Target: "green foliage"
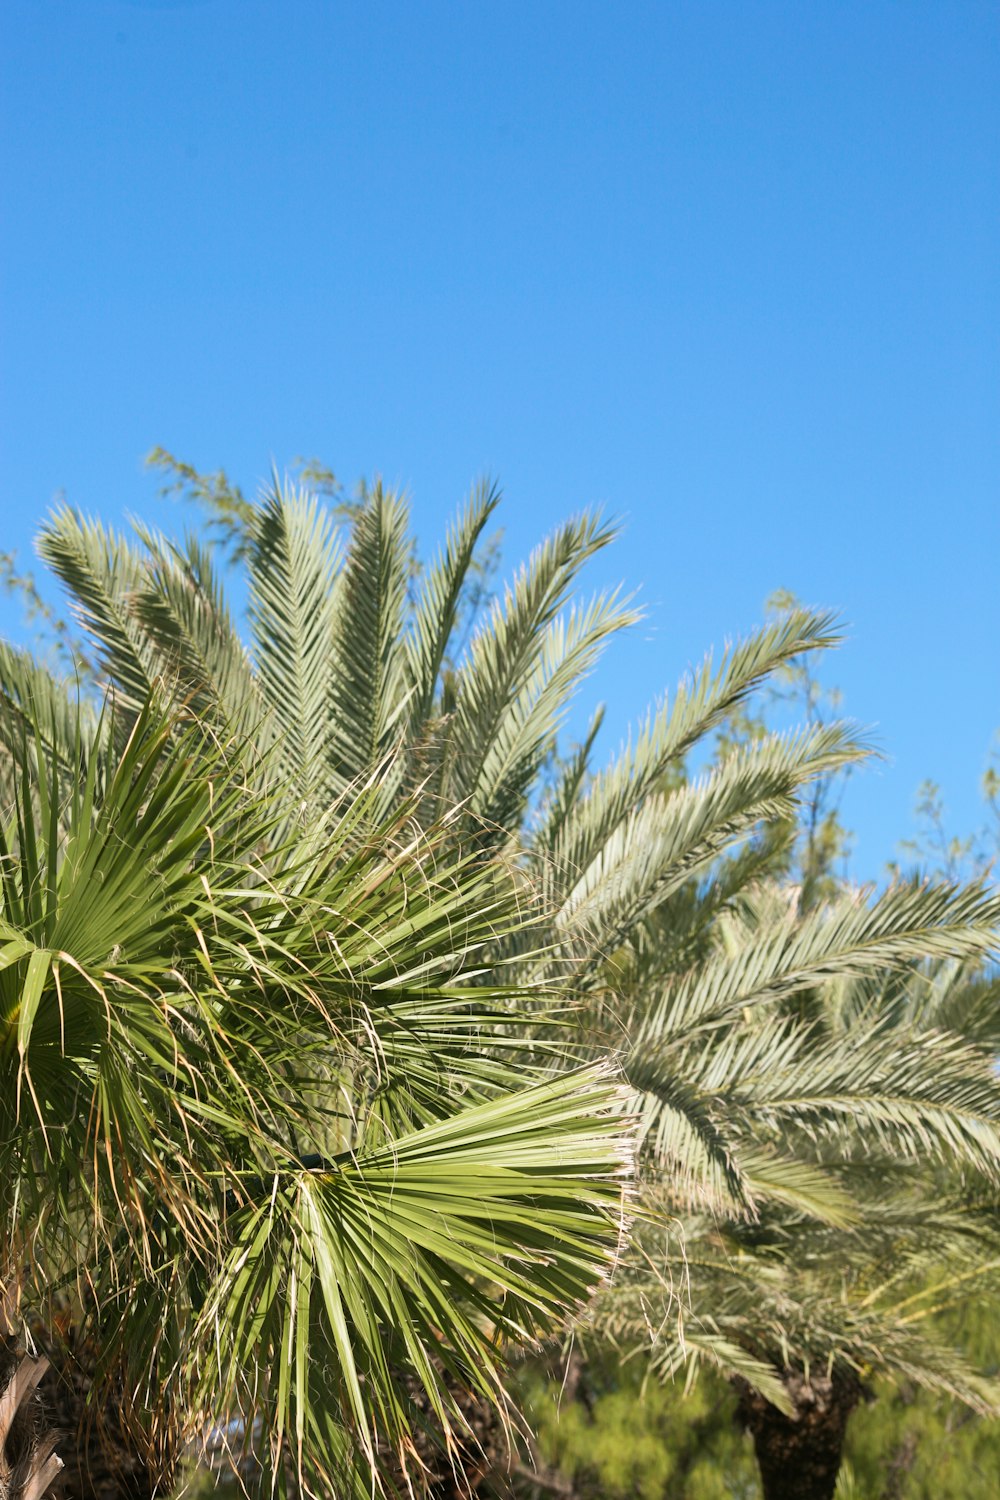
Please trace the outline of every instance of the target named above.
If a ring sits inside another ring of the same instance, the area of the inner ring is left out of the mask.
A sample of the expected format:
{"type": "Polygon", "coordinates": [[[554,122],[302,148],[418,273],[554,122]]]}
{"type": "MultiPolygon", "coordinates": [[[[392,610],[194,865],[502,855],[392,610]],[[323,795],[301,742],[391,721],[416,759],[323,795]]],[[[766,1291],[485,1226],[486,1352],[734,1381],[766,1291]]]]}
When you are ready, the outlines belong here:
{"type": "MultiPolygon", "coordinates": [[[[160,1224],[145,1162],[175,1181],[164,1117],[224,1132],[207,1169],[193,1145],[180,1181],[211,1255],[198,1261],[197,1296],[174,1228],[152,1231],[136,1313],[123,1312],[111,1343],[155,1379],[161,1347],[174,1350],[175,1402],[186,1410],[214,1402],[263,1418],[275,1461],[287,1442],[318,1485],[361,1496],[387,1445],[404,1455],[415,1415],[408,1371],[445,1443],[461,1439],[460,1385],[502,1408],[502,1346],[554,1329],[565,1314],[660,1379],[701,1362],[746,1379],[783,1411],[791,1408],[789,1376],[819,1364],[851,1375],[892,1370],[988,1410],[996,1394],[971,1366],[925,1334],[927,1285],[951,1299],[996,1251],[980,1211],[970,1224],[927,1177],[929,1162],[956,1162],[994,1187],[1000,1172],[1000,1088],[989,1054],[988,986],[966,1006],[936,976],[968,977],[995,943],[999,898],[980,886],[900,882],[883,893],[841,891],[834,872],[844,846],[833,787],[868,751],[858,733],[833,717],[810,660],[837,642],[834,620],[781,598],[770,622],[688,676],[601,771],[591,765],[599,718],[573,755],[557,753],[567,705],[610,637],[637,617],[617,591],[580,600],[581,571],[615,534],[593,514],[573,518],[543,542],[469,627],[493,565],[486,532],[497,495],[477,489],[430,570],[417,568],[406,501],[375,483],[349,511],[277,481],[256,501],[161,454],[161,464],[218,523],[218,544],[174,543],[143,527],[123,538],[63,508],[47,524],[41,549],[69,590],[114,698],[115,714],[73,733],[54,678],[39,681],[10,655],[3,745],[20,814],[11,849],[26,850],[37,801],[48,852],[30,882],[31,902],[58,909],[58,851],[73,844],[76,813],[44,790],[49,763],[114,776],[158,694],[166,705],[161,754],[237,756],[238,774],[212,794],[248,809],[245,844],[189,920],[194,957],[172,936],[170,970],[182,986],[150,1033],[160,1060],[195,1049],[194,1075],[174,1063],[147,1121],[143,1088],[110,1093],[114,1129],[137,1134],[129,1181],[144,1224],[160,1224]],[[612,1286],[586,1306],[609,1252],[614,1172],[638,1123],[635,1235],[612,1286]],[[220,546],[249,576],[251,644],[241,642],[217,571],[220,546]],[[760,703],[805,715],[803,729],[768,728],[760,703]],[[224,1228],[202,1201],[200,1171],[222,1197],[224,1228]],[[954,1252],[964,1268],[950,1284],[928,1280],[954,1252]],[[716,756],[696,778],[686,768],[716,734],[716,756]],[[29,728],[34,700],[49,703],[45,730],[29,728]],[[26,724],[43,755],[20,756],[26,724]]],[[[609,1493],[624,1456],[614,1430],[627,1427],[629,1481],[646,1493],[682,1478],[711,1495],[711,1470],[661,1448],[671,1387],[652,1384],[652,1405],[638,1405],[614,1376],[572,1424],[559,1460],[609,1493]]],[[[11,966],[24,965],[16,1034],[26,1035],[61,966],[35,909],[11,928],[11,966]]],[[[202,841],[224,857],[226,820],[191,811],[202,841]]],[[[117,873],[135,901],[158,866],[117,873]]],[[[40,1066],[17,1071],[18,1088],[44,1082],[40,1066]]],[[[123,1289],[137,1276],[113,1259],[123,1289]]]]}
{"type": "MultiPolygon", "coordinates": [[[[837,1500],[993,1500],[1000,1471],[1000,1420],[984,1416],[905,1380],[892,1385],[880,1380],[872,1383],[871,1398],[857,1409],[848,1428],[845,1468],[849,1476],[837,1500]]],[[[973,1295],[955,1307],[934,1316],[943,1337],[965,1351],[968,1358],[995,1377],[1000,1371],[1000,1328],[996,1319],[997,1291],[995,1284],[977,1295],[973,1284],[973,1295]]],[[[937,993],[952,1006],[968,994],[969,985],[953,981],[937,993]]],[[[916,1307],[926,1302],[929,1288],[920,1287],[916,1307]]],[[[994,1026],[1000,1024],[996,1004],[992,1007],[994,1026]]],[[[990,1043],[994,1056],[998,1050],[995,1040],[990,1043]]]]}
{"type": "Polygon", "coordinates": [[[874,1400],[858,1409],[851,1421],[846,1452],[852,1487],[846,1493],[860,1500],[994,1500],[1000,1468],[1000,1421],[982,1419],[964,1408],[908,1386],[893,1388],[877,1385],[874,1400]]]}
{"type": "Polygon", "coordinates": [[[510,1034],[529,1020],[534,1000],[483,956],[524,922],[525,898],[504,866],[454,851],[438,832],[415,836],[404,812],[379,820],[374,788],[328,810],[306,837],[281,838],[282,802],[248,776],[256,749],[231,737],[220,745],[202,718],[179,724],[150,701],[140,706],[120,753],[111,719],[77,722],[71,771],[52,752],[42,704],[7,741],[14,767],[0,840],[0,1251],[5,1290],[25,1316],[51,1321],[60,1296],[96,1325],[107,1379],[125,1378],[132,1422],[152,1443],[156,1424],[196,1425],[206,1408],[260,1416],[279,1475],[286,1441],[314,1491],[366,1496],[386,1452],[405,1453],[415,1413],[394,1371],[409,1368],[446,1433],[456,1421],[455,1382],[497,1401],[504,1347],[554,1328],[605,1275],[618,1246],[622,1175],[630,1158],[621,1117],[621,1088],[607,1067],[558,1073],[534,1064],[510,1034]]]}
{"type": "MultiPolygon", "coordinates": [[[[537,1455],[545,1469],[554,1471],[571,1489],[576,1500],[758,1500],[760,1491],[752,1445],[735,1424],[736,1398],[718,1377],[706,1377],[686,1392],[682,1384],[664,1384],[649,1378],[648,1364],[639,1358],[623,1364],[594,1357],[587,1361],[572,1398],[568,1396],[558,1375],[553,1377],[537,1366],[520,1376],[519,1390],[537,1434],[537,1455]]],[[[530,1481],[524,1480],[520,1492],[530,1493],[530,1481]]]]}
{"type": "MultiPolygon", "coordinates": [[[[574,1500],[600,1500],[604,1495],[628,1500],[649,1494],[655,1500],[759,1500],[760,1486],[751,1441],[737,1426],[735,1397],[725,1382],[706,1370],[689,1392],[681,1383],[662,1384],[649,1377],[640,1360],[619,1364],[591,1357],[574,1396],[565,1391],[559,1371],[553,1377],[537,1366],[519,1374],[517,1389],[537,1434],[537,1455],[544,1475],[551,1470],[574,1500]]],[[[879,1381],[851,1418],[836,1500],[994,1500],[1000,1464],[1000,1422],[979,1417],[966,1408],[908,1384],[894,1385],[879,1381]]],[[[516,1486],[519,1497],[532,1495],[531,1481],[522,1475],[516,1486]]],[[[557,1492],[555,1484],[533,1492],[546,1495],[557,1492]]]]}
{"type": "Polygon", "coordinates": [[[24,570],[19,566],[16,552],[0,552],[0,592],[15,599],[20,605],[25,622],[30,628],[34,655],[54,669],[68,671],[83,680],[92,677],[93,666],[79,637],[74,633],[69,624],[40,593],[33,573],[24,570]]]}
{"type": "MultiPolygon", "coordinates": [[[[222,469],[206,474],[157,445],[146,457],[146,466],[161,475],[159,494],[163,499],[178,498],[202,509],[207,537],[219,545],[231,561],[242,561],[248,554],[256,521],[257,505],[246,497],[240,486],[234,483],[222,469]]],[[[352,515],[356,502],[345,499],[342,486],[333,471],[316,459],[297,459],[291,467],[300,485],[326,502],[338,520],[352,515]]]]}
{"type": "Polygon", "coordinates": [[[1000,773],[997,768],[998,751],[994,750],[981,779],[981,788],[986,814],[983,824],[972,833],[962,836],[949,832],[945,804],[941,789],[933,780],[925,780],[918,789],[915,806],[917,831],[914,837],[899,841],[900,856],[889,868],[912,867],[941,870],[953,881],[972,874],[987,875],[994,869],[1000,848],[1000,773]]]}
{"type": "MultiPolygon", "coordinates": [[[[650,1347],[655,1371],[666,1378],[706,1362],[745,1379],[783,1411],[790,1409],[788,1375],[811,1366],[842,1368],[846,1380],[888,1370],[909,1386],[957,1396],[978,1414],[998,1410],[998,1388],[928,1326],[930,1312],[957,1300],[991,1295],[998,1265],[995,1223],[996,1145],[979,1156],[987,1114],[997,1122],[995,1092],[997,1039],[995,981],[978,967],[994,953],[1000,910],[994,890],[948,882],[899,882],[879,897],[843,889],[834,869],[842,851],[836,766],[805,780],[796,810],[771,810],[781,832],[756,866],[758,884],[730,887],[728,904],[707,903],[711,938],[690,967],[680,964],[668,899],[645,928],[643,948],[618,965],[626,1010],[634,1004],[625,1069],[641,1096],[643,1206],[630,1256],[591,1314],[598,1331],[623,1353],[650,1347]],[[934,1156],[987,1174],[986,1211],[978,1216],[955,1176],[928,1183],[927,1165],[934,1156]],[[699,1196],[730,1207],[722,1221],[700,1212],[699,1196]],[[967,901],[982,902],[979,919],[966,923],[967,901]],[[698,1163],[685,1185],[678,1162],[698,1163]],[[965,1122],[946,1118],[956,1105],[965,1122]]],[[[782,682],[734,708],[716,739],[716,772],[768,741],[767,715],[789,695],[818,730],[830,706],[806,657],[778,667],[782,682]]],[[[689,929],[698,901],[681,908],[681,926],[689,929]]],[[[781,599],[778,619],[794,603],[781,599]]]]}

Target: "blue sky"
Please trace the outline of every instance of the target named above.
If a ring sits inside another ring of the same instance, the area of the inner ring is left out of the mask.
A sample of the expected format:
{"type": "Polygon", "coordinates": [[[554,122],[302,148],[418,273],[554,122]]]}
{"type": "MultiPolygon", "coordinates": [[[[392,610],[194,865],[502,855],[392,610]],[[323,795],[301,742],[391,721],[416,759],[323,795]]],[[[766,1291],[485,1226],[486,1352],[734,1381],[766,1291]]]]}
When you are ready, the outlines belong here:
{"type": "Polygon", "coordinates": [[[710,645],[753,625],[775,587],[842,610],[850,639],[824,671],[888,756],[850,788],[844,811],[857,832],[855,873],[874,877],[912,826],[912,797],[924,776],[940,781],[957,832],[978,818],[977,784],[1000,713],[1000,607],[996,587],[1000,453],[1000,6],[973,1],[664,0],[660,3],[353,3],[315,0],[6,0],[0,80],[0,153],[5,209],[0,226],[0,546],[28,556],[35,527],[56,494],[113,520],[131,510],[180,527],[141,465],[154,443],[253,488],[272,464],[316,454],[348,482],[375,471],[409,488],[426,552],[471,481],[487,471],[503,483],[509,561],[571,510],[597,503],[625,520],[625,537],[593,570],[594,584],[621,578],[641,589],[647,623],[614,649],[587,694],[607,700],[613,737],[710,645]]]}

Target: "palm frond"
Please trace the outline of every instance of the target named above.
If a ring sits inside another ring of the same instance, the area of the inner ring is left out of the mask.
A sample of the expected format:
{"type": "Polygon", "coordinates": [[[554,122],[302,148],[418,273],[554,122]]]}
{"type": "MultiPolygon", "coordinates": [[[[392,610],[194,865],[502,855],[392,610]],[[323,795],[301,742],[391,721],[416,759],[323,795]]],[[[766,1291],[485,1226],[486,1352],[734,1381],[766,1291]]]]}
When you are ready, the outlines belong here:
{"type": "Polygon", "coordinates": [[[334,727],[331,721],[330,685],[334,650],[334,626],[339,598],[338,577],[341,555],[329,517],[316,499],[275,482],[253,515],[254,532],[248,555],[249,609],[255,663],[262,696],[272,713],[281,748],[280,769],[307,807],[323,806],[329,798],[334,727]]]}
{"type": "Polygon", "coordinates": [[[377,1436],[388,1442],[404,1463],[412,1417],[395,1371],[401,1365],[414,1372],[446,1434],[458,1418],[447,1377],[497,1402],[503,1341],[536,1338],[584,1300],[614,1265],[622,1207],[621,1188],[614,1183],[626,1150],[617,1113],[619,1086],[605,1071],[589,1069],[460,1112],[367,1154],[345,1156],[320,1170],[276,1176],[257,1205],[247,1207],[230,1223],[231,1249],[200,1320],[210,1394],[217,1400],[217,1374],[222,1373],[221,1397],[246,1411],[248,1400],[266,1398],[271,1422],[301,1448],[316,1408],[333,1397],[339,1422],[357,1434],[370,1465],[378,1468],[377,1436]],[[263,1367],[278,1371],[270,1390],[247,1391],[246,1370],[263,1367]]]}
{"type": "Polygon", "coordinates": [[[567,819],[583,795],[591,769],[591,761],[595,744],[603,726],[606,713],[605,705],[600,704],[593,713],[583,740],[559,769],[555,783],[543,804],[537,826],[531,841],[534,849],[550,857],[567,819]]]}
{"type": "Polygon", "coordinates": [[[188,537],[182,547],[137,522],[135,530],[150,553],[149,581],[133,602],[135,615],[149,635],[163,663],[163,678],[187,713],[242,737],[257,732],[266,746],[269,725],[248,656],[232,620],[215,568],[212,553],[194,537],[188,537]]]}
{"type": "Polygon", "coordinates": [[[584,940],[596,961],[607,954],[679,887],[763,823],[792,816],[797,789],[853,760],[861,753],[857,740],[845,726],[834,724],[810,728],[796,735],[775,735],[747,746],[700,779],[665,795],[649,798],[623,821],[618,822],[585,866],[554,866],[552,879],[564,885],[556,918],[557,930],[584,940]]]}
{"type": "Polygon", "coordinates": [[[41,532],[38,542],[39,555],[51,566],[69,592],[74,614],[97,647],[99,666],[121,701],[135,713],[146,700],[158,679],[159,665],[154,648],[134,615],[134,602],[148,583],[148,565],[141,553],[120,535],[93,520],[86,519],[66,505],[52,512],[41,532]]]}
{"type": "Polygon", "coordinates": [[[754,1083],[753,1115],[760,1121],[795,1122],[820,1130],[837,1118],[862,1152],[876,1150],[901,1157],[950,1159],[965,1162],[995,1179],[1000,1178],[1000,1083],[989,1060],[979,1051],[948,1033],[923,1032],[913,1036],[872,1027],[850,1039],[806,1047],[754,1083]]]}
{"type": "Polygon", "coordinates": [[[441,672],[450,648],[464,591],[482,534],[501,500],[497,485],[482,482],[474,488],[464,509],[449,528],[443,550],[422,577],[407,641],[411,689],[408,710],[411,733],[418,735],[432,713],[441,672]]]}
{"type": "Polygon", "coordinates": [[[6,756],[22,764],[27,744],[39,735],[48,753],[55,756],[65,768],[78,768],[94,744],[98,729],[98,717],[80,684],[61,679],[26,652],[0,640],[0,743],[6,756]]]}
{"type": "Polygon", "coordinates": [[[330,760],[334,786],[340,790],[384,763],[402,739],[407,705],[407,650],[404,629],[412,548],[407,502],[378,483],[370,490],[354,521],[335,616],[329,692],[331,732],[330,760]]]}
{"type": "Polygon", "coordinates": [[[615,592],[599,594],[585,606],[570,609],[566,617],[553,620],[542,637],[540,659],[530,677],[505,708],[479,770],[478,781],[470,799],[470,809],[485,826],[507,830],[522,823],[530,792],[581,681],[592,669],[606,641],[639,617],[615,592]]]}
{"type": "Polygon", "coordinates": [[[596,775],[553,851],[556,862],[567,869],[584,870],[627,818],[652,792],[664,790],[664,778],[678,771],[687,752],[723,722],[728,714],[745,702],[758,685],[787,662],[806,651],[829,648],[838,642],[833,615],[796,609],[726,651],[716,671],[709,656],[694,676],[680,685],[675,696],[647,718],[634,741],[619,754],[609,770],[596,775]]]}
{"type": "Polygon", "coordinates": [[[574,581],[586,562],[614,538],[614,529],[601,523],[596,515],[586,514],[564,525],[536,550],[494,606],[476,633],[456,679],[454,697],[453,759],[449,784],[441,793],[454,801],[465,801],[482,818],[498,803],[505,773],[529,755],[538,737],[538,717],[529,713],[545,682],[562,667],[563,683],[544,696],[547,711],[561,707],[561,697],[591,659],[598,643],[612,626],[607,600],[587,622],[580,621],[573,631],[572,646],[564,635],[562,651],[551,631],[574,581]],[[528,717],[527,738],[521,731],[528,717]],[[546,651],[552,665],[546,670],[546,651]]]}
{"type": "Polygon", "coordinates": [[[685,1032],[696,1026],[726,1024],[746,1008],[781,1001],[832,979],[879,976],[883,984],[887,970],[903,969],[923,959],[982,958],[992,951],[1000,918],[1000,895],[981,886],[964,887],[949,884],[893,885],[872,901],[861,891],[854,898],[800,917],[786,902],[782,920],[764,925],[759,932],[734,930],[730,949],[721,946],[703,966],[665,986],[658,1001],[648,1008],[643,1038],[685,1032]]]}

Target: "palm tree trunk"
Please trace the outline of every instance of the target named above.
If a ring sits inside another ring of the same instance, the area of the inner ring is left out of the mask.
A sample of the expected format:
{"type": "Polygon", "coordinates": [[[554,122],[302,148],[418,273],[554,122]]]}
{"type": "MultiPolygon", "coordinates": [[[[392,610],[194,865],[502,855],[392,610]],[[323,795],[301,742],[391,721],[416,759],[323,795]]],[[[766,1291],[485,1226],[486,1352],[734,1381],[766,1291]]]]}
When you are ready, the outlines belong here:
{"type": "Polygon", "coordinates": [[[96,1373],[97,1349],[91,1340],[79,1337],[72,1326],[65,1336],[54,1332],[43,1340],[50,1367],[44,1386],[45,1402],[56,1426],[67,1434],[65,1446],[66,1466],[59,1486],[59,1500],[149,1500],[168,1493],[177,1454],[162,1455],[159,1464],[129,1424],[114,1382],[103,1383],[97,1402],[88,1401],[96,1373]]]}
{"type": "Polygon", "coordinates": [[[815,1375],[808,1379],[798,1371],[785,1371],[784,1382],[795,1412],[789,1418],[742,1381],[735,1382],[740,1394],[739,1419],[752,1434],[765,1500],[832,1500],[840,1467],[848,1418],[864,1392],[858,1379],[836,1371],[832,1376],[815,1375]]]}
{"type": "Polygon", "coordinates": [[[43,1430],[42,1409],[37,1396],[37,1387],[48,1367],[48,1360],[18,1351],[12,1334],[0,1335],[0,1488],[0,1500],[42,1500],[63,1467],[62,1460],[55,1452],[57,1433],[43,1430]]]}

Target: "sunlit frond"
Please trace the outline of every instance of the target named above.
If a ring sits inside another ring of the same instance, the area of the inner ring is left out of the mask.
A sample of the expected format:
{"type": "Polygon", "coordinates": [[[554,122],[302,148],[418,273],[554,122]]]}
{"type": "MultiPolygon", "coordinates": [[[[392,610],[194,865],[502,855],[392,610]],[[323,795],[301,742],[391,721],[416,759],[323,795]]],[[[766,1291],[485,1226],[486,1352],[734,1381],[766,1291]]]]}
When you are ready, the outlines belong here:
{"type": "Polygon", "coordinates": [[[54,510],[39,535],[38,553],[48,562],[69,592],[74,613],[97,648],[99,667],[120,700],[135,712],[147,698],[156,681],[159,669],[154,648],[134,616],[133,602],[148,582],[148,564],[141,552],[124,537],[65,505],[54,510]]]}
{"type": "Polygon", "coordinates": [[[331,760],[334,729],[331,712],[330,687],[341,553],[329,517],[316,499],[275,483],[254,514],[254,533],[248,555],[249,613],[253,638],[253,655],[262,697],[279,739],[281,772],[307,806],[325,805],[331,786],[331,760]]]}
{"type": "Polygon", "coordinates": [[[328,672],[328,710],[330,726],[330,764],[334,786],[339,790],[383,764],[402,739],[408,703],[407,656],[404,632],[412,547],[407,502],[378,483],[372,488],[354,520],[334,617],[334,634],[328,672]]]}
{"type": "Polygon", "coordinates": [[[439,687],[439,679],[451,645],[464,592],[481,538],[500,501],[500,491],[496,485],[481,482],[473,490],[465,507],[449,528],[444,547],[422,577],[407,640],[411,689],[408,705],[410,732],[418,735],[431,713],[439,687]]]}
{"type": "Polygon", "coordinates": [[[828,648],[838,643],[833,615],[795,610],[727,650],[716,670],[709,656],[694,676],[681,684],[673,698],[647,717],[634,742],[628,743],[608,770],[596,775],[553,850],[556,864],[569,870],[584,870],[625,820],[653,792],[662,790],[665,777],[680,770],[687,751],[704,739],[774,671],[805,651],[828,648]]]}
{"type": "Polygon", "coordinates": [[[596,515],[585,514],[561,527],[538,548],[493,606],[477,630],[454,686],[454,746],[449,795],[456,801],[467,801],[471,811],[483,820],[506,803],[505,780],[513,771],[518,786],[541,738],[548,741],[538,717],[561,712],[565,693],[593,658],[594,648],[615,624],[616,605],[606,600],[589,619],[579,617],[570,642],[564,634],[562,648],[552,631],[574,581],[587,561],[614,538],[614,529],[601,523],[596,515]],[[565,681],[545,692],[543,685],[559,670],[565,681]],[[543,705],[538,715],[530,712],[540,699],[543,705]]]}

